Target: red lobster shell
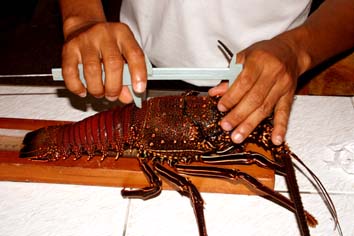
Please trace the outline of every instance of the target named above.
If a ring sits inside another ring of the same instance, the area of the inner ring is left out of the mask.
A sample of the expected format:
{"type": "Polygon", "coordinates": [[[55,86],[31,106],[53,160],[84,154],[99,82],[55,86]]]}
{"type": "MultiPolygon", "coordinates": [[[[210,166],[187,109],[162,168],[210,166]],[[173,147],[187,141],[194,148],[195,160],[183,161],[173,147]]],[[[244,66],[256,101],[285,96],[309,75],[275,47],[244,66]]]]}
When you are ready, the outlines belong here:
{"type": "MultiPolygon", "coordinates": [[[[24,146],[20,153],[20,157],[25,158],[54,161],[60,158],[67,158],[73,155],[76,159],[85,154],[91,158],[99,154],[103,158],[112,156],[118,158],[127,150],[137,150],[137,157],[150,185],[142,189],[122,190],[123,197],[148,199],[157,196],[161,191],[162,184],[159,175],[174,184],[179,191],[190,198],[195,212],[200,234],[206,236],[207,232],[204,220],[203,201],[198,190],[189,179],[179,174],[231,179],[240,178],[263,193],[267,198],[280,204],[296,214],[301,233],[305,236],[310,235],[307,224],[313,226],[317,224],[317,220],[303,209],[300,196],[295,177],[292,161],[293,157],[304,165],[285,143],[278,146],[273,145],[271,141],[272,123],[271,117],[264,120],[242,144],[236,144],[231,141],[229,132],[224,132],[218,124],[225,114],[217,110],[218,97],[198,96],[194,93],[187,93],[180,96],[157,97],[144,102],[141,110],[132,104],[99,113],[76,123],[45,127],[27,134],[23,142],[24,146]],[[265,168],[273,168],[277,173],[285,176],[288,183],[291,199],[285,197],[260,183],[257,179],[241,171],[224,168],[218,165],[231,164],[250,164],[254,163],[265,168]],[[253,143],[269,151],[273,156],[275,161],[270,160],[262,154],[245,151],[245,146],[249,143],[253,143]],[[194,162],[210,163],[210,166],[195,166],[194,162]],[[172,169],[164,167],[164,163],[168,164],[172,169]]],[[[328,195],[322,185],[314,174],[308,170],[323,191],[332,213],[337,223],[334,207],[328,195]]]]}

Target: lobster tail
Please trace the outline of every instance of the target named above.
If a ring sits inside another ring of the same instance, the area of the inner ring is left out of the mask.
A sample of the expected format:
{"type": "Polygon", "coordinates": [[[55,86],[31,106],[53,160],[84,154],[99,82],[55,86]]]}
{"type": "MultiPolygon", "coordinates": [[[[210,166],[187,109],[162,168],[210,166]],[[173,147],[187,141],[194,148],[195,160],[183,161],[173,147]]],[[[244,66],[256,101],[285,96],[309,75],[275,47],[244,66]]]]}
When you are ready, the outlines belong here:
{"type": "Polygon", "coordinates": [[[35,150],[34,146],[38,136],[40,136],[42,129],[38,129],[40,130],[37,130],[27,133],[24,138],[22,144],[24,145],[21,150],[20,157],[26,157],[35,150]]]}
{"type": "Polygon", "coordinates": [[[23,140],[23,146],[21,150],[20,151],[20,157],[22,158],[41,159],[49,159],[48,152],[52,146],[53,144],[53,140],[52,137],[54,133],[58,130],[58,126],[52,126],[44,128],[43,128],[30,132],[26,134],[23,140]],[[48,145],[48,144],[52,144],[52,145],[48,145]]]}
{"type": "Polygon", "coordinates": [[[96,114],[80,121],[66,124],[46,127],[27,133],[23,141],[23,147],[20,152],[20,157],[25,158],[29,158],[35,160],[43,160],[54,161],[60,158],[66,159],[72,156],[76,159],[80,158],[82,155],[86,155],[90,158],[97,155],[101,155],[103,159],[108,156],[113,156],[117,157],[121,155],[125,149],[131,149],[136,148],[136,143],[137,137],[145,118],[146,109],[140,109],[136,108],[131,105],[128,105],[123,108],[119,107],[96,114]]]}
{"type": "Polygon", "coordinates": [[[26,134],[23,140],[23,146],[21,150],[20,151],[20,157],[22,158],[26,158],[31,157],[34,153],[36,156],[36,151],[34,143],[34,141],[38,139],[37,138],[35,138],[39,136],[40,130],[36,130],[26,134]]]}

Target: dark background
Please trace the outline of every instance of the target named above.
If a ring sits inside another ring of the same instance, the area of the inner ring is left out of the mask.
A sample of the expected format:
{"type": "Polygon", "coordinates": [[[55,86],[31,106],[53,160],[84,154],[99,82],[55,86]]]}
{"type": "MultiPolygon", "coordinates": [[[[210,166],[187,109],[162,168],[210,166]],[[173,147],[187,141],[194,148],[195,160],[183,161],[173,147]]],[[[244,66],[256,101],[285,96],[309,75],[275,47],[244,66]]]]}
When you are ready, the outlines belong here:
{"type": "MultiPolygon", "coordinates": [[[[38,74],[51,73],[51,68],[56,67],[60,67],[61,63],[61,51],[63,40],[61,17],[58,0],[14,0],[12,1],[7,1],[6,6],[2,6],[0,12],[0,74],[38,74]]],[[[120,1],[103,1],[109,20],[118,20],[120,1]]]]}

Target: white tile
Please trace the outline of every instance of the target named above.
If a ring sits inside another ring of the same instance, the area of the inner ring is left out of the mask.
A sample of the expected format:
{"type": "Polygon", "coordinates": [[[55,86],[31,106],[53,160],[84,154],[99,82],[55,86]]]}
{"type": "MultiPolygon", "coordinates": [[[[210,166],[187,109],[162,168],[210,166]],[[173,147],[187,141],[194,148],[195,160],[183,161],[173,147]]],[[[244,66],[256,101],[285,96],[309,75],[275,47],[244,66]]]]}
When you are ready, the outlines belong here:
{"type": "MultiPolygon", "coordinates": [[[[335,143],[344,143],[351,140],[354,145],[354,110],[352,106],[350,98],[346,97],[307,96],[297,96],[292,111],[289,124],[287,136],[287,141],[292,151],[300,157],[318,176],[326,187],[328,191],[338,193],[354,192],[354,176],[346,172],[342,169],[329,163],[334,157],[334,153],[329,147],[335,143]]],[[[303,174],[297,173],[300,188],[304,191],[314,191],[313,186],[303,174]]],[[[284,189],[284,183],[280,180],[277,184],[277,189],[284,189]]]]}
{"type": "Polygon", "coordinates": [[[124,199],[120,196],[120,188],[82,186],[55,184],[0,182],[0,235],[7,236],[24,236],[31,235],[42,236],[97,235],[115,236],[123,233],[128,201],[124,199]]]}
{"type": "MultiPolygon", "coordinates": [[[[260,197],[239,195],[203,193],[205,204],[205,214],[207,227],[209,236],[230,235],[255,236],[263,236],[270,235],[274,236],[295,235],[300,235],[294,214],[283,208],[275,204],[260,197]]],[[[170,191],[165,191],[162,195],[154,199],[146,201],[132,200],[129,222],[128,220],[127,236],[140,235],[148,236],[177,235],[193,236],[198,234],[196,222],[188,199],[170,191]]],[[[309,211],[318,219],[319,225],[315,228],[310,229],[312,235],[330,235],[337,236],[337,232],[333,230],[334,226],[331,216],[318,195],[303,195],[303,201],[306,208],[309,211]]],[[[333,196],[341,221],[344,235],[353,235],[354,231],[353,220],[354,196],[342,196],[333,196]]]]}
{"type": "Polygon", "coordinates": [[[192,207],[188,198],[182,196],[174,191],[163,191],[161,195],[153,199],[145,201],[136,199],[131,201],[130,215],[128,222],[127,232],[126,236],[131,236],[142,235],[146,236],[153,235],[168,235],[172,236],[176,235],[198,235],[198,232],[192,207]]]}

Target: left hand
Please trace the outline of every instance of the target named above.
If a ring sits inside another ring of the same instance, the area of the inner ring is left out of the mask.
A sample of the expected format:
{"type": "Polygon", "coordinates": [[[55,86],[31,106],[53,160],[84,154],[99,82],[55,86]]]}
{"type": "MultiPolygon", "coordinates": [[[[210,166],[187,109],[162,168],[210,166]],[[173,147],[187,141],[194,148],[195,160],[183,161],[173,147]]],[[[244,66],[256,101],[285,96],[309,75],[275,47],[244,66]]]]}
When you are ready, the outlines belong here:
{"type": "Polygon", "coordinates": [[[240,143],[245,140],[248,136],[257,126],[260,122],[274,111],[274,129],[272,135],[272,142],[276,145],[280,145],[284,140],[294,95],[297,84],[297,79],[302,72],[299,68],[299,57],[295,45],[291,45],[289,41],[273,38],[274,39],[259,42],[254,44],[237,54],[237,63],[243,64],[243,70],[228,90],[228,83],[222,83],[208,91],[210,96],[222,95],[218,105],[218,109],[223,112],[230,111],[222,120],[220,125],[224,130],[229,131],[233,130],[231,137],[234,143],[240,143]]]}

